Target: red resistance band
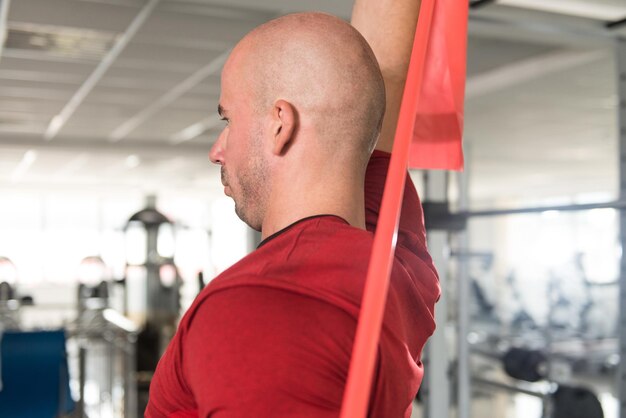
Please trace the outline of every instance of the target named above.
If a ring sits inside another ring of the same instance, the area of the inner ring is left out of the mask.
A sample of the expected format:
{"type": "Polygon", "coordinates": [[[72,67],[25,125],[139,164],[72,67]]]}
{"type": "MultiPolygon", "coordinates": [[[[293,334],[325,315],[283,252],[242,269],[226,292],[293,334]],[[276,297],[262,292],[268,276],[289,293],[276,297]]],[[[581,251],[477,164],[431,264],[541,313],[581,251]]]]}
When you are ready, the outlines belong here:
{"type": "Polygon", "coordinates": [[[416,143],[412,151],[412,166],[416,167],[416,148],[427,160],[431,155],[436,161],[435,166],[426,164],[420,168],[462,169],[463,161],[461,143],[466,40],[467,2],[463,8],[456,0],[422,0],[396,132],[389,168],[364,291],[340,418],[366,418],[369,402],[373,373],[395,249],[400,211],[407,172],[411,142],[416,143]],[[452,129],[448,123],[440,126],[430,124],[430,136],[424,134],[424,112],[433,96],[433,88],[438,89],[440,94],[449,98],[440,99],[439,103],[446,103],[451,106],[438,106],[437,111],[454,115],[452,129]],[[450,148],[449,141],[435,151],[449,153],[444,164],[432,148],[433,137],[441,129],[452,131],[452,139],[458,143],[450,148]],[[428,69],[432,62],[442,57],[446,57],[446,68],[428,69]],[[420,148],[420,140],[423,136],[429,138],[431,143],[426,149],[420,148]],[[432,34],[430,29],[436,25],[438,34],[432,34]],[[426,83],[431,83],[431,87],[426,87],[426,83]],[[445,20],[449,15],[452,21],[445,20]]]}

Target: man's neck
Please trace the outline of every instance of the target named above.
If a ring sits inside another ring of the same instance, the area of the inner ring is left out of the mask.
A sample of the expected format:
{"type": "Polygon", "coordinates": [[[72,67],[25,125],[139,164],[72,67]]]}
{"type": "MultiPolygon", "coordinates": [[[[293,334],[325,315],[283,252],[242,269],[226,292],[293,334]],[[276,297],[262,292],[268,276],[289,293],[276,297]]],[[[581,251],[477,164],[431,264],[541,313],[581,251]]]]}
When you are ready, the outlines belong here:
{"type": "Polygon", "coordinates": [[[363,185],[364,181],[361,177],[349,178],[337,175],[324,177],[318,173],[311,175],[301,172],[297,174],[284,176],[274,182],[269,206],[265,215],[262,227],[262,240],[301,219],[317,215],[335,215],[344,219],[351,225],[365,230],[364,197],[363,185]]]}

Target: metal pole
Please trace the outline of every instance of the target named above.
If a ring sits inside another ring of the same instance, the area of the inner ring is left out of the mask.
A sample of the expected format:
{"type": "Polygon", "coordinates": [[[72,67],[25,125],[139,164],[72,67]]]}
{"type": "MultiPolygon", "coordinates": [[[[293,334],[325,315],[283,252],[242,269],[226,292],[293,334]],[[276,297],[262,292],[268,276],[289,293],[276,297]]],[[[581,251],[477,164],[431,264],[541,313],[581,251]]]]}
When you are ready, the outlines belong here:
{"type": "MultiPolygon", "coordinates": [[[[626,256],[623,251],[626,251],[626,211],[620,211],[620,239],[622,251],[620,266],[619,297],[619,346],[620,362],[618,368],[618,372],[619,414],[620,418],[626,418],[626,256]]],[[[618,111],[618,134],[619,154],[620,158],[619,163],[619,173],[620,177],[619,190],[619,196],[620,200],[626,199],[626,39],[618,38],[615,45],[615,55],[617,66],[617,86],[619,102],[618,111]]]]}
{"type": "Polygon", "coordinates": [[[517,214],[538,213],[550,211],[557,211],[561,212],[568,211],[580,211],[596,209],[602,209],[606,208],[613,209],[626,209],[626,200],[621,199],[616,201],[597,203],[563,205],[539,207],[535,207],[508,209],[500,209],[476,211],[462,211],[452,214],[469,218],[474,217],[487,217],[513,215],[517,214]]]}
{"type": "MultiPolygon", "coordinates": [[[[469,257],[460,257],[458,260],[458,280],[457,284],[458,294],[458,304],[457,345],[458,354],[457,395],[458,418],[471,418],[471,394],[470,361],[469,357],[470,351],[469,343],[467,337],[470,330],[470,293],[469,257]]],[[[466,166],[465,171],[458,174],[459,201],[459,210],[466,211],[469,206],[469,195],[468,166],[466,166]]],[[[466,229],[458,233],[458,250],[461,252],[469,252],[469,234],[467,226],[466,229]]]]}
{"type": "MultiPolygon", "coordinates": [[[[447,323],[448,309],[448,286],[447,281],[449,260],[447,255],[448,241],[448,232],[439,230],[428,230],[427,237],[429,250],[439,275],[439,280],[442,291],[441,297],[435,308],[435,320],[437,328],[426,345],[424,363],[425,370],[424,381],[420,390],[420,395],[422,399],[425,411],[421,416],[428,418],[448,418],[450,414],[450,381],[448,372],[449,362],[447,333],[448,327],[447,323]]],[[[446,173],[442,171],[426,171],[424,175],[425,192],[423,197],[425,200],[438,202],[447,200],[447,188],[446,173]]]]}
{"type": "Polygon", "coordinates": [[[114,393],[115,379],[117,360],[116,355],[118,351],[116,347],[116,337],[115,332],[108,330],[104,332],[103,339],[107,353],[105,367],[107,367],[106,373],[107,373],[106,391],[108,395],[109,409],[112,413],[115,409],[114,393]]]}
{"type": "Polygon", "coordinates": [[[84,398],[85,394],[86,372],[86,347],[84,346],[85,342],[81,340],[79,348],[79,398],[76,409],[76,417],[83,418],[85,415],[85,405],[84,398]]]}
{"type": "Polygon", "coordinates": [[[136,364],[136,345],[137,335],[134,333],[129,333],[124,336],[124,343],[123,347],[124,353],[124,418],[133,418],[137,417],[138,412],[136,364]]]}
{"type": "MultiPolygon", "coordinates": [[[[552,333],[554,326],[554,319],[555,305],[557,301],[554,297],[556,289],[556,286],[558,286],[557,279],[551,275],[548,282],[547,298],[548,304],[547,323],[543,330],[543,334],[545,342],[545,351],[547,359],[547,378],[551,381],[553,372],[553,342],[552,333]]],[[[542,410],[542,418],[550,418],[550,407],[551,409],[549,398],[543,401],[542,410]]]]}

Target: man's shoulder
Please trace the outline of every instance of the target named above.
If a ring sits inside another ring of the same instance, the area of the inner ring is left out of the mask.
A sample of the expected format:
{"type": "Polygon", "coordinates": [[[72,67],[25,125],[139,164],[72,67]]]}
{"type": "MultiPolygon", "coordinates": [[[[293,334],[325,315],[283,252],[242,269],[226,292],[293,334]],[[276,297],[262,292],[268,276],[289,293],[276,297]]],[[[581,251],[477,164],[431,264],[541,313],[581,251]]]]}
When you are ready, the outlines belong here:
{"type": "Polygon", "coordinates": [[[290,227],[265,241],[256,249],[216,277],[209,286],[245,285],[245,283],[267,285],[274,283],[280,286],[280,279],[292,280],[303,275],[313,275],[325,273],[328,268],[338,269],[338,261],[345,261],[347,265],[352,266],[361,259],[369,259],[373,236],[370,232],[350,226],[338,217],[330,216],[320,216],[295,223],[290,227]]]}
{"type": "Polygon", "coordinates": [[[360,300],[362,286],[371,247],[371,234],[351,227],[334,226],[327,230],[323,228],[307,228],[289,231],[263,245],[220,274],[207,285],[197,298],[191,308],[198,306],[219,295],[221,299],[249,293],[271,293],[274,299],[284,299],[306,297],[343,307],[347,304],[355,308],[360,300]]]}

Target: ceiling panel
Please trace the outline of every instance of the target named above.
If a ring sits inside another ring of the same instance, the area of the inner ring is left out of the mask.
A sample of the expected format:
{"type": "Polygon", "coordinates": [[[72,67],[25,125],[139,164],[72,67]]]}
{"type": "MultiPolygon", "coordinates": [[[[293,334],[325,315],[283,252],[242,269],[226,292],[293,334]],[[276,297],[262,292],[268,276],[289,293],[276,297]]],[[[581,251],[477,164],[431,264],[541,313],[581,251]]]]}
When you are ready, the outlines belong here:
{"type": "Polygon", "coordinates": [[[66,0],[20,0],[11,2],[8,17],[9,22],[29,23],[35,25],[57,26],[100,31],[123,32],[140,9],[132,2],[116,4],[110,4],[105,2],[66,0]]]}
{"type": "Polygon", "coordinates": [[[503,40],[478,36],[473,36],[468,39],[467,64],[469,77],[497,68],[510,63],[519,61],[542,54],[559,49],[560,45],[544,45],[535,43],[520,41],[503,40]],[[489,54],[484,52],[489,50],[489,54]]]}
{"type": "Polygon", "coordinates": [[[64,77],[67,82],[72,81],[76,84],[80,83],[94,70],[96,63],[94,62],[78,61],[74,60],[62,61],[49,60],[45,55],[41,55],[40,59],[11,57],[13,51],[5,49],[0,60],[0,78],[4,72],[11,72],[8,74],[24,73],[22,77],[30,76],[39,79],[46,79],[48,75],[54,77],[64,77]]]}
{"type": "Polygon", "coordinates": [[[139,140],[147,138],[157,139],[169,142],[172,136],[177,133],[204,118],[207,116],[208,111],[198,110],[199,111],[165,109],[155,114],[149,121],[141,125],[130,134],[127,139],[137,139],[139,140]]]}
{"type": "Polygon", "coordinates": [[[116,118],[112,117],[103,118],[81,119],[72,119],[63,127],[59,133],[60,136],[72,138],[101,140],[104,138],[108,138],[108,135],[118,126],[126,120],[125,118],[121,117],[116,118]]]}
{"type": "Polygon", "coordinates": [[[210,56],[210,51],[202,50],[195,48],[186,48],[178,46],[173,46],[154,44],[150,44],[135,42],[131,42],[119,56],[119,60],[124,61],[125,58],[130,58],[133,60],[144,61],[146,66],[154,67],[163,61],[180,62],[188,63],[189,67],[199,66],[205,63],[210,56]]]}
{"type": "Polygon", "coordinates": [[[13,91],[17,92],[22,91],[30,91],[34,89],[51,92],[59,92],[59,97],[67,97],[68,93],[70,94],[74,92],[74,84],[66,83],[60,83],[55,81],[41,80],[42,79],[34,80],[19,80],[0,78],[0,92],[9,92],[13,91]]]}
{"type": "Polygon", "coordinates": [[[139,43],[146,39],[151,39],[153,43],[163,38],[173,38],[180,42],[184,40],[206,39],[219,42],[214,49],[220,49],[233,45],[254,27],[266,20],[267,14],[263,14],[259,19],[245,21],[207,16],[199,16],[182,13],[164,12],[157,10],[136,35],[136,39],[139,43]]]}
{"type": "Polygon", "coordinates": [[[553,0],[549,1],[541,0],[498,0],[499,4],[537,10],[583,17],[607,21],[612,21],[622,19],[626,17],[626,3],[622,0],[553,0]]]}

